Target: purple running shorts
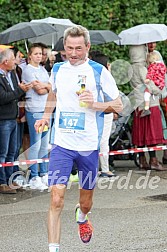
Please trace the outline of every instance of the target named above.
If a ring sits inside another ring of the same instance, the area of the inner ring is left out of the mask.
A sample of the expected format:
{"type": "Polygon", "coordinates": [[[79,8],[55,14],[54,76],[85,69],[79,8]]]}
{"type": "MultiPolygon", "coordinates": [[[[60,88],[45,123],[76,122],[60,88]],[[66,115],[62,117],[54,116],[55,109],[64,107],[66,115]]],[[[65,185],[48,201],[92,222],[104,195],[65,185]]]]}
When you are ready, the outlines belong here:
{"type": "Polygon", "coordinates": [[[80,187],[83,189],[90,190],[94,189],[96,183],[98,168],[99,151],[98,150],[88,151],[82,151],[80,152],[72,150],[69,150],[53,144],[50,154],[49,166],[48,170],[48,182],[49,186],[60,184],[67,185],[72,169],[74,160],[75,162],[78,170],[79,180],[80,187]]]}

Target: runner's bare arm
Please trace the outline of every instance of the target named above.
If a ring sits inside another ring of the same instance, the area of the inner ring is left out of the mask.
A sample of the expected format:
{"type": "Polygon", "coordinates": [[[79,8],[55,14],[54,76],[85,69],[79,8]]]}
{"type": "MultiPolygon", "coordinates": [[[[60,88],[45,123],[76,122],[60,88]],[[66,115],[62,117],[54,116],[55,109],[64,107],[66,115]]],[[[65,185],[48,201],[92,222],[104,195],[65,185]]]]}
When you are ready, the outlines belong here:
{"type": "Polygon", "coordinates": [[[102,111],[109,113],[113,112],[118,113],[120,113],[123,109],[123,105],[120,97],[118,96],[115,100],[108,102],[100,103],[102,102],[94,102],[92,106],[92,108],[93,110],[102,111]]]}
{"type": "Polygon", "coordinates": [[[79,97],[80,100],[87,103],[89,108],[90,108],[97,111],[103,111],[109,113],[113,112],[120,113],[123,109],[123,105],[120,96],[118,96],[115,100],[107,102],[94,102],[93,94],[88,90],[85,90],[79,97]]]}
{"type": "Polygon", "coordinates": [[[48,96],[45,108],[44,114],[42,119],[36,121],[34,126],[37,133],[39,132],[39,127],[41,127],[40,129],[41,133],[44,129],[45,125],[47,125],[48,127],[50,119],[55,107],[56,107],[56,97],[55,92],[54,94],[52,90],[50,90],[48,96]]]}

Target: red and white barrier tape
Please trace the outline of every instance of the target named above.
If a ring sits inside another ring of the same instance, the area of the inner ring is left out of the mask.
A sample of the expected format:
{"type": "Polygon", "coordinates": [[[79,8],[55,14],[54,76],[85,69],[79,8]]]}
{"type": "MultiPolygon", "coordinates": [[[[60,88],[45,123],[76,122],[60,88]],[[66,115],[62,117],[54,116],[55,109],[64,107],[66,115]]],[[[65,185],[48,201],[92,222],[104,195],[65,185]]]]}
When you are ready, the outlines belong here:
{"type": "Polygon", "coordinates": [[[34,164],[38,163],[49,162],[49,159],[47,158],[43,159],[39,159],[31,160],[24,160],[11,162],[3,163],[0,164],[0,167],[7,167],[17,165],[27,165],[34,164]]]}
{"type": "MultiPolygon", "coordinates": [[[[118,150],[111,151],[107,154],[112,155],[117,155],[132,154],[141,152],[156,151],[165,150],[167,149],[167,145],[164,145],[160,146],[149,147],[137,148],[132,148],[130,149],[118,150]]],[[[4,167],[18,165],[27,165],[34,164],[38,163],[49,162],[49,158],[44,158],[46,159],[42,159],[26,160],[16,161],[12,162],[2,163],[1,162],[0,167],[4,167]]],[[[101,156],[105,155],[105,153],[99,153],[99,156],[101,156]]]]}
{"type": "MultiPolygon", "coordinates": [[[[129,154],[129,153],[132,154],[142,152],[154,151],[158,151],[167,149],[167,145],[164,145],[162,146],[147,147],[139,148],[135,148],[120,150],[111,151],[110,150],[109,155],[114,155],[129,154]]],[[[103,153],[99,153],[100,156],[102,156],[105,154],[103,153]]]]}

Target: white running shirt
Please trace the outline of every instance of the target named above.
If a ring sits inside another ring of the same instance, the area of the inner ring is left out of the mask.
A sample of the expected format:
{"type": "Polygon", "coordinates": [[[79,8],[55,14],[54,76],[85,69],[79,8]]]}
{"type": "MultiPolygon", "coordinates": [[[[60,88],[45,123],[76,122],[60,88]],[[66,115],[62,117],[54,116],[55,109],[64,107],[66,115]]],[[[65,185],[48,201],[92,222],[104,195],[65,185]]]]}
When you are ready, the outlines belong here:
{"type": "Polygon", "coordinates": [[[53,67],[49,81],[51,83],[53,92],[56,92],[57,101],[56,106],[56,113],[53,127],[52,132],[51,143],[58,145],[62,147],[70,150],[83,151],[90,151],[99,149],[99,145],[103,129],[104,119],[104,113],[92,110],[85,107],[80,107],[79,102],[79,98],[76,92],[80,90],[81,86],[81,82],[85,81],[86,88],[93,93],[94,101],[110,101],[115,99],[119,96],[119,92],[114,79],[108,70],[100,64],[88,59],[85,63],[77,66],[72,65],[68,62],[56,63],[53,67]]]}

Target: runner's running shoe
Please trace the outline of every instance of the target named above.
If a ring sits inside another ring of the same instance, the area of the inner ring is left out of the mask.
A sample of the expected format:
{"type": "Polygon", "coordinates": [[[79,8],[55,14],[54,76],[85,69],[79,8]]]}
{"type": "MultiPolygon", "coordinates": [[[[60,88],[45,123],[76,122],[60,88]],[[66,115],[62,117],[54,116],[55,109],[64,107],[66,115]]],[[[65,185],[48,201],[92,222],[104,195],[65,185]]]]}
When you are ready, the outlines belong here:
{"type": "Polygon", "coordinates": [[[80,206],[81,205],[77,204],[75,212],[76,220],[76,221],[78,224],[78,234],[80,238],[83,243],[88,243],[90,241],[93,234],[93,228],[91,223],[90,220],[89,220],[87,215],[86,214],[86,218],[84,222],[79,222],[79,216],[80,206]]]}

